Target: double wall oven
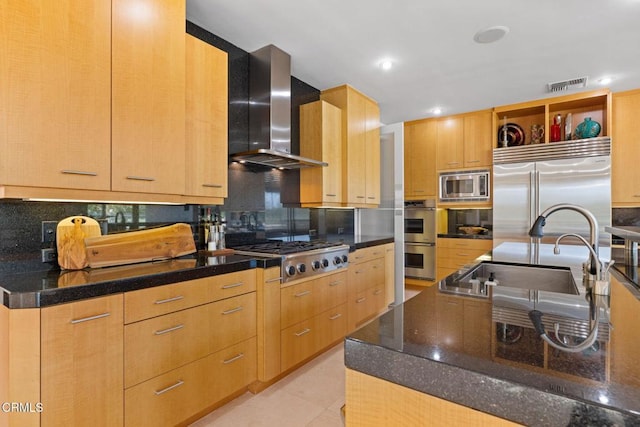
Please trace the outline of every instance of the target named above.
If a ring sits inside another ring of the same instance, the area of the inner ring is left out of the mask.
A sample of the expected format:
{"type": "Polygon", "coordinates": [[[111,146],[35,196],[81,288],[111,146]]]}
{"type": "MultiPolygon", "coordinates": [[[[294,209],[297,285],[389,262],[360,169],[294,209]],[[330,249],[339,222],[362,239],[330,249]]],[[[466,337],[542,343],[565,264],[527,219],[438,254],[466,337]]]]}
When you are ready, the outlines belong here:
{"type": "Polygon", "coordinates": [[[433,200],[426,200],[424,201],[405,201],[404,220],[405,258],[405,277],[420,279],[435,280],[435,249],[436,237],[435,204],[433,200]]]}

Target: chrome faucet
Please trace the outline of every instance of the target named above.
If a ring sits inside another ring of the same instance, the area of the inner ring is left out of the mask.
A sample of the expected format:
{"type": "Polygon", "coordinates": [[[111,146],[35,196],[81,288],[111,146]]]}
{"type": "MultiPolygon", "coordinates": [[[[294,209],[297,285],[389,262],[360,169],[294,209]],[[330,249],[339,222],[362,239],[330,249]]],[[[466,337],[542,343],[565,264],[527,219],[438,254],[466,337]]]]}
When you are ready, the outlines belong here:
{"type": "Polygon", "coordinates": [[[602,262],[599,258],[595,250],[585,238],[580,235],[573,233],[566,233],[558,237],[555,243],[554,250],[554,254],[560,254],[560,249],[559,244],[561,240],[567,237],[573,237],[579,239],[589,250],[591,254],[591,259],[596,259],[595,266],[595,274],[596,280],[603,280],[602,276],[603,268],[602,262]]]}
{"type": "Polygon", "coordinates": [[[599,233],[597,220],[591,212],[584,208],[578,205],[568,204],[557,204],[546,209],[535,221],[529,232],[529,236],[541,238],[544,234],[542,229],[546,223],[546,218],[553,213],[560,210],[572,210],[581,214],[586,218],[589,223],[590,229],[590,243],[589,241],[590,250],[589,273],[592,274],[597,274],[598,264],[600,263],[599,258],[599,233]]]}

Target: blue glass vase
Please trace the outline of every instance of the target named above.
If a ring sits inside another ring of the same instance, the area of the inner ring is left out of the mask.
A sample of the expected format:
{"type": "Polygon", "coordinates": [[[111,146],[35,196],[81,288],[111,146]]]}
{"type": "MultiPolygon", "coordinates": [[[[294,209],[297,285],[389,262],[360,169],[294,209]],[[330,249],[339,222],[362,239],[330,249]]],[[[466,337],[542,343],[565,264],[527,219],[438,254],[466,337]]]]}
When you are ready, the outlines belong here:
{"type": "Polygon", "coordinates": [[[590,138],[597,137],[601,130],[601,126],[598,122],[594,121],[589,117],[586,117],[582,123],[578,124],[574,132],[576,139],[590,138]]]}

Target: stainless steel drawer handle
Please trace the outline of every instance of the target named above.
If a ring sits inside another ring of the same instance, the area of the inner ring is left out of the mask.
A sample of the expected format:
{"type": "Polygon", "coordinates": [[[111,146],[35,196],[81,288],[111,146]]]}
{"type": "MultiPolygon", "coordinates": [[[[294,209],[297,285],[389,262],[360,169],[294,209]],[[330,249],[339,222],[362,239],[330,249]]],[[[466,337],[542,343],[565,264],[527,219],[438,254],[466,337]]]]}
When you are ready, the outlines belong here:
{"type": "Polygon", "coordinates": [[[154,334],[157,335],[161,335],[184,328],[184,324],[180,324],[163,330],[155,331],[154,334]]]}
{"type": "Polygon", "coordinates": [[[245,283],[242,282],[238,282],[236,283],[224,285],[220,288],[223,289],[229,289],[241,286],[245,283]]]}
{"type": "Polygon", "coordinates": [[[363,270],[357,270],[356,269],[355,274],[360,274],[364,272],[363,270]]]}
{"type": "Polygon", "coordinates": [[[273,278],[265,281],[265,283],[281,282],[280,281],[282,280],[282,277],[276,277],[278,278],[273,278]]]}
{"type": "Polygon", "coordinates": [[[130,180],[143,181],[151,182],[157,180],[153,177],[135,176],[126,176],[126,179],[130,180]]]}
{"type": "Polygon", "coordinates": [[[326,194],[327,197],[335,197],[338,195],[334,194],[326,194]]]}
{"type": "Polygon", "coordinates": [[[224,311],[220,314],[225,315],[227,315],[238,312],[243,310],[243,308],[242,306],[238,306],[238,307],[224,311]]]}
{"type": "Polygon", "coordinates": [[[467,163],[478,163],[481,161],[479,160],[467,160],[467,163]]]}
{"type": "Polygon", "coordinates": [[[99,319],[104,318],[110,316],[111,312],[107,312],[102,314],[77,319],[73,319],[69,322],[72,324],[75,324],[90,321],[99,319]]]}
{"type": "Polygon", "coordinates": [[[329,317],[329,320],[335,320],[343,316],[342,315],[341,313],[340,313],[338,313],[329,317]]]}
{"type": "Polygon", "coordinates": [[[95,172],[86,171],[72,170],[61,170],[61,173],[66,174],[80,175],[91,176],[96,176],[99,175],[95,172]]]}
{"type": "Polygon", "coordinates": [[[460,163],[458,162],[449,162],[446,164],[451,165],[455,165],[460,163]]]}
{"type": "Polygon", "coordinates": [[[181,295],[178,296],[169,298],[161,300],[157,300],[153,303],[157,305],[172,302],[177,301],[185,298],[181,295]]]}
{"type": "Polygon", "coordinates": [[[361,303],[365,301],[366,299],[366,297],[363,297],[358,299],[357,298],[356,303],[361,303]]]}
{"type": "Polygon", "coordinates": [[[377,251],[373,252],[374,257],[375,256],[380,255],[382,255],[382,253],[377,251]]]}
{"type": "Polygon", "coordinates": [[[311,330],[310,328],[305,328],[305,329],[299,332],[294,333],[295,336],[299,337],[304,335],[312,331],[311,330]]]}
{"type": "Polygon", "coordinates": [[[304,291],[300,293],[294,295],[296,298],[305,296],[311,294],[311,291],[309,290],[305,291],[304,291]]]}
{"type": "Polygon", "coordinates": [[[371,199],[372,199],[372,200],[377,198],[373,196],[370,196],[366,198],[371,199]]]}
{"type": "Polygon", "coordinates": [[[380,289],[377,290],[372,294],[377,295],[378,295],[382,293],[382,290],[378,290],[380,289]]]}
{"type": "Polygon", "coordinates": [[[213,188],[222,188],[222,185],[218,184],[209,184],[205,183],[201,185],[204,187],[213,188]]]}
{"type": "Polygon", "coordinates": [[[244,353],[240,353],[235,356],[229,359],[223,360],[222,364],[227,364],[232,363],[244,357],[244,353]]]}
{"type": "Polygon", "coordinates": [[[365,199],[365,196],[356,196],[356,198],[361,199],[365,199]]]}
{"type": "Polygon", "coordinates": [[[180,380],[178,380],[178,382],[161,390],[154,391],[156,395],[160,395],[165,393],[178,387],[184,384],[184,381],[180,380]]]}
{"type": "Polygon", "coordinates": [[[342,281],[335,281],[333,282],[332,282],[328,285],[331,287],[336,286],[342,283],[342,281]]]}
{"type": "Polygon", "coordinates": [[[467,253],[456,253],[456,255],[461,256],[471,256],[467,253]]]}
{"type": "Polygon", "coordinates": [[[640,194],[634,194],[633,197],[640,197],[640,194]]]}

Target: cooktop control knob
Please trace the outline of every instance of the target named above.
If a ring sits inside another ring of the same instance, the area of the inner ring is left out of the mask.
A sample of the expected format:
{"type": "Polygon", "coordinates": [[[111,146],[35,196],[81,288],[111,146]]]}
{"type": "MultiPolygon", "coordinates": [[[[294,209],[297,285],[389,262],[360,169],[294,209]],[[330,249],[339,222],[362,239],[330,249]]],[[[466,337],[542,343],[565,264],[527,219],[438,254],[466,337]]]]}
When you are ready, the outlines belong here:
{"type": "Polygon", "coordinates": [[[285,270],[288,276],[293,276],[296,274],[296,270],[295,266],[291,265],[288,265],[285,270]]]}
{"type": "Polygon", "coordinates": [[[334,263],[334,265],[338,265],[342,263],[342,259],[338,256],[336,256],[333,261],[334,263]]]}
{"type": "Polygon", "coordinates": [[[342,261],[343,263],[347,263],[348,261],[348,256],[346,255],[342,255],[342,261]]]}
{"type": "Polygon", "coordinates": [[[327,268],[329,266],[329,262],[325,257],[322,261],[322,266],[323,268],[327,268]]]}
{"type": "Polygon", "coordinates": [[[314,260],[311,265],[312,269],[313,270],[315,271],[320,269],[321,268],[321,264],[320,261],[316,260],[314,260]]]}
{"type": "Polygon", "coordinates": [[[297,265],[297,269],[299,273],[304,273],[306,270],[306,265],[303,263],[297,265]]]}

